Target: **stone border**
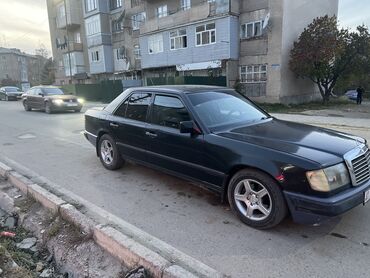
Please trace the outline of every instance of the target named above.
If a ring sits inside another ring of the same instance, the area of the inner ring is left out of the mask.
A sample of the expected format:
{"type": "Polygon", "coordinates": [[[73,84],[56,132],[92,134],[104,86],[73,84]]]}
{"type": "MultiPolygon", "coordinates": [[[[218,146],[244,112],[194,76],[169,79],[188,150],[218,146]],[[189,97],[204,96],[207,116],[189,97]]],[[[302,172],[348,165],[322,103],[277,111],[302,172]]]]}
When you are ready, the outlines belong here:
{"type": "MultiPolygon", "coordinates": [[[[130,232],[126,235],[108,225],[98,224],[81,212],[75,207],[34,182],[30,179],[20,174],[5,164],[0,162],[0,176],[8,180],[11,184],[19,189],[25,194],[38,202],[44,207],[53,213],[58,214],[65,220],[74,225],[83,232],[93,236],[95,242],[101,247],[113,256],[129,267],[134,267],[140,265],[144,266],[154,278],[190,278],[201,277],[220,278],[225,276],[199,261],[189,256],[153,237],[149,239],[149,236],[131,224],[118,220],[120,226],[128,226],[124,229],[130,232]],[[145,246],[136,239],[157,243],[155,247],[151,246],[145,246]],[[168,256],[164,257],[159,254],[171,254],[170,259],[168,256]],[[186,268],[181,266],[187,266],[186,268]]],[[[45,179],[38,177],[44,182],[45,179]]],[[[110,213],[104,211],[107,215],[110,213]]],[[[21,168],[26,169],[22,165],[21,168]]]]}

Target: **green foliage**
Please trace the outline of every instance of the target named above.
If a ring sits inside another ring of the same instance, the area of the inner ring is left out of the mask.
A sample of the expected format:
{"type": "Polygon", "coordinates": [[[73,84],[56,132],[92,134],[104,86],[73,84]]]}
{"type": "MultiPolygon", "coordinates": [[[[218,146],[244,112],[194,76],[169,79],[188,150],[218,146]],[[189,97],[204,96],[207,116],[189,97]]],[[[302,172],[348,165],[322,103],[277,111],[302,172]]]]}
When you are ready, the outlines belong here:
{"type": "Polygon", "coordinates": [[[302,33],[291,51],[290,69],[300,78],[307,78],[316,83],[325,102],[329,101],[329,99],[338,80],[344,76],[353,72],[357,72],[357,74],[362,74],[370,70],[368,63],[370,54],[370,36],[367,28],[363,26],[359,26],[355,32],[351,32],[347,29],[339,29],[337,23],[337,17],[323,16],[325,17],[316,18],[302,33]]]}
{"type": "Polygon", "coordinates": [[[42,85],[52,85],[55,81],[54,63],[52,59],[53,58],[49,58],[47,62],[45,64],[41,74],[41,81],[42,85]]]}

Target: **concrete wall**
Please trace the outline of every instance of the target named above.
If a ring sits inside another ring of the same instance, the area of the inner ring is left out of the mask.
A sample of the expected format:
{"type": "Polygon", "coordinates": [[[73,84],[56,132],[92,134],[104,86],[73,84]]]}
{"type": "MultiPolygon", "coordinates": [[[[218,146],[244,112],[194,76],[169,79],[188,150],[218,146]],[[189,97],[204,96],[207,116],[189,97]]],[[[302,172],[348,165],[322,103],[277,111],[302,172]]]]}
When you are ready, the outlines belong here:
{"type": "Polygon", "coordinates": [[[89,48],[89,54],[93,51],[99,51],[100,57],[99,56],[99,61],[95,62],[91,62],[91,55],[89,55],[90,63],[90,73],[92,74],[109,73],[113,73],[114,69],[113,60],[113,51],[112,46],[106,45],[103,45],[95,47],[89,48]]]}
{"type": "Polygon", "coordinates": [[[338,0],[284,0],[283,3],[284,14],[283,18],[282,39],[282,48],[281,81],[281,89],[280,98],[282,102],[302,102],[317,98],[317,89],[309,80],[298,80],[289,69],[290,52],[293,46],[294,41],[298,39],[299,36],[306,26],[313,21],[314,18],[326,15],[332,16],[338,14],[338,0]]]}
{"type": "Polygon", "coordinates": [[[185,49],[170,50],[170,42],[169,31],[161,32],[163,39],[163,43],[164,51],[161,53],[153,54],[149,54],[148,47],[148,39],[151,35],[147,35],[140,38],[140,43],[142,54],[142,69],[149,68],[169,66],[173,66],[183,64],[203,62],[215,60],[232,59],[238,59],[239,47],[238,39],[239,29],[239,23],[237,17],[225,17],[183,27],[187,29],[187,43],[188,47],[185,49]],[[197,25],[208,23],[215,22],[216,24],[216,42],[217,43],[203,46],[196,46],[196,42],[195,29],[197,25]]]}

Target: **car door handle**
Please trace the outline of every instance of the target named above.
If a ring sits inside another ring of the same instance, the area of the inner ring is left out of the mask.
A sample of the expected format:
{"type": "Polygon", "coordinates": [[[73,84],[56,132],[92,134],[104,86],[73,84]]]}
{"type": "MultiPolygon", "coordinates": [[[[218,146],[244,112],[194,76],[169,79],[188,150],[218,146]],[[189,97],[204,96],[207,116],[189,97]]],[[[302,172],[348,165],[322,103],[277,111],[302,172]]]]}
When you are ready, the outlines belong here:
{"type": "Polygon", "coordinates": [[[118,128],[120,126],[118,124],[114,123],[110,123],[110,126],[114,128],[118,128]]]}
{"type": "Polygon", "coordinates": [[[157,136],[157,134],[156,133],[147,131],[146,133],[145,131],[145,135],[146,135],[152,138],[156,138],[157,136]]]}

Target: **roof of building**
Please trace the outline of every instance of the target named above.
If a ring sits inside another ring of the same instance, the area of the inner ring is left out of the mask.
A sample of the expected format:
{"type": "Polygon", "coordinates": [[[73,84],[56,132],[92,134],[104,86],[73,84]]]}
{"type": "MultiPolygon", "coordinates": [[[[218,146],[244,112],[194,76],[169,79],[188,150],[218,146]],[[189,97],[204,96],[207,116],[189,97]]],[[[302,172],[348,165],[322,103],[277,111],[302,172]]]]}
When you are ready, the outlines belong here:
{"type": "Polygon", "coordinates": [[[14,48],[8,48],[0,47],[0,55],[3,54],[13,54],[21,56],[25,56],[31,58],[38,58],[35,55],[29,54],[23,52],[22,53],[20,49],[14,48]]]}

